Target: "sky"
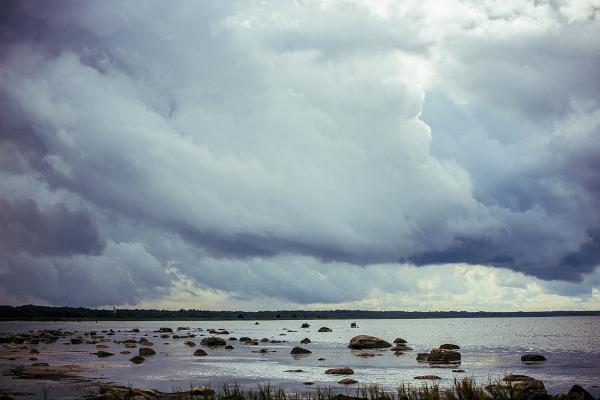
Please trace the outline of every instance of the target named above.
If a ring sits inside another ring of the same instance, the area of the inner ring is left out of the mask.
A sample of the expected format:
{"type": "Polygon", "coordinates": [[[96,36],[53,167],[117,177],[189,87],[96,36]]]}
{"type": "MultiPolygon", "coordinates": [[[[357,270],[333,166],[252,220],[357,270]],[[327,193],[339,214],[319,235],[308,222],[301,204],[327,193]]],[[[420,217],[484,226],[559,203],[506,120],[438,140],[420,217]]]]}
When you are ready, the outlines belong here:
{"type": "Polygon", "coordinates": [[[254,310],[303,309],[432,310],[600,310],[600,9],[600,0],[494,1],[485,0],[317,1],[138,1],[6,1],[0,5],[0,304],[22,304],[254,310]]]}

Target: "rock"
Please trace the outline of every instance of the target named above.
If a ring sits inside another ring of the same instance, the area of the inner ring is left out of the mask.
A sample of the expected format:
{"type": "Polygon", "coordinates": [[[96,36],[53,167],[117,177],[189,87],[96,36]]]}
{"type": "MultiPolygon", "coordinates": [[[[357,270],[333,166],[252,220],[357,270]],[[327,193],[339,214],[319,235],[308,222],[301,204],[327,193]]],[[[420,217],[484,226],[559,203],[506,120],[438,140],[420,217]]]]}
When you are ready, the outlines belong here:
{"type": "Polygon", "coordinates": [[[531,377],[526,375],[516,374],[507,374],[503,379],[503,381],[508,382],[517,382],[522,381],[533,380],[535,379],[531,377]]]}
{"type": "Polygon", "coordinates": [[[349,343],[348,347],[352,349],[366,349],[383,348],[392,347],[392,345],[386,341],[382,339],[373,336],[365,335],[359,335],[352,338],[349,343]]]}
{"type": "Polygon", "coordinates": [[[305,385],[312,385],[315,383],[310,381],[306,381],[302,383],[305,385]]]}
{"type": "Polygon", "coordinates": [[[238,340],[241,342],[246,342],[253,341],[253,339],[249,337],[242,337],[238,340]]]}
{"type": "Polygon", "coordinates": [[[230,345],[226,345],[224,348],[224,349],[229,350],[235,349],[234,348],[234,347],[230,345]]]}
{"type": "Polygon", "coordinates": [[[445,343],[447,344],[442,344],[439,348],[439,349],[448,350],[453,350],[460,349],[460,346],[456,345],[457,344],[453,344],[445,343]]]}
{"type": "Polygon", "coordinates": [[[210,397],[214,396],[215,392],[215,390],[209,387],[195,387],[190,390],[190,394],[196,396],[210,397]]]}
{"type": "Polygon", "coordinates": [[[427,361],[431,364],[455,364],[461,362],[461,354],[458,352],[450,350],[437,349],[433,349],[430,354],[427,361]]]}
{"type": "Polygon", "coordinates": [[[452,372],[455,373],[464,373],[465,371],[461,369],[453,369],[452,372]]]}
{"type": "Polygon", "coordinates": [[[399,356],[403,355],[405,353],[402,351],[396,351],[395,350],[394,355],[399,356]]]}
{"type": "Polygon", "coordinates": [[[181,327],[177,327],[176,331],[177,329],[177,331],[190,330],[190,327],[185,327],[179,326],[181,327]]]}
{"type": "Polygon", "coordinates": [[[421,380],[440,380],[441,378],[441,377],[434,375],[423,375],[419,376],[415,376],[414,379],[421,380]]]}
{"type": "Polygon", "coordinates": [[[350,375],[354,373],[354,372],[351,368],[343,367],[341,368],[335,368],[327,369],[325,372],[325,374],[344,375],[350,375]]]}
{"type": "Polygon", "coordinates": [[[308,344],[311,343],[311,340],[307,338],[305,338],[301,340],[300,343],[304,344],[308,344]]]}
{"type": "Polygon", "coordinates": [[[139,356],[145,357],[155,355],[156,353],[154,349],[147,347],[143,347],[139,349],[139,356]]]}
{"type": "Polygon", "coordinates": [[[309,328],[310,326],[311,325],[307,323],[303,323],[301,326],[301,328],[309,328]]]}
{"type": "Polygon", "coordinates": [[[224,346],[226,345],[226,341],[224,339],[212,336],[213,337],[206,337],[201,340],[201,345],[207,346],[211,347],[224,346]]]}
{"type": "Polygon", "coordinates": [[[36,349],[31,349],[30,352],[30,354],[39,354],[39,351],[36,349]]]}
{"type": "Polygon", "coordinates": [[[514,389],[517,393],[517,400],[546,400],[552,397],[548,396],[548,395],[543,383],[538,380],[526,380],[518,383],[513,386],[514,389]]]}
{"type": "Polygon", "coordinates": [[[359,352],[354,354],[356,355],[354,356],[366,358],[375,357],[376,355],[380,355],[382,354],[377,354],[370,352],[359,352]]]}
{"type": "Polygon", "coordinates": [[[135,344],[138,342],[134,339],[127,339],[122,341],[119,343],[126,344],[135,344]]]}
{"type": "Polygon", "coordinates": [[[344,378],[337,382],[340,384],[346,385],[355,384],[359,382],[355,380],[350,378],[344,378]]]}
{"type": "Polygon", "coordinates": [[[238,339],[235,337],[229,337],[228,340],[231,341],[235,341],[238,339]]]}
{"type": "Polygon", "coordinates": [[[132,352],[128,350],[124,350],[119,353],[121,354],[129,354],[132,352]]]}
{"type": "Polygon", "coordinates": [[[82,338],[71,338],[70,341],[71,344],[75,345],[82,344],[83,342],[82,338]]]}
{"type": "Polygon", "coordinates": [[[196,346],[196,343],[192,341],[185,341],[184,344],[190,347],[192,347],[196,346]]]}
{"type": "Polygon", "coordinates": [[[318,361],[324,361],[327,359],[323,358],[318,358],[318,361]]]}
{"type": "Polygon", "coordinates": [[[405,345],[400,344],[395,346],[390,349],[392,351],[409,351],[413,349],[405,345]]]}
{"type": "Polygon", "coordinates": [[[326,327],[322,327],[320,328],[319,328],[318,332],[332,332],[332,330],[330,328],[326,327]]]}
{"type": "Polygon", "coordinates": [[[397,338],[392,342],[395,344],[405,344],[408,342],[405,339],[401,338],[397,337],[399,338],[397,338]]]}
{"type": "Polygon", "coordinates": [[[96,355],[101,358],[106,357],[113,356],[114,354],[110,352],[104,351],[100,350],[102,351],[95,352],[97,353],[91,353],[96,355]]]}
{"type": "Polygon", "coordinates": [[[172,333],[173,331],[173,329],[168,327],[160,327],[159,330],[160,333],[172,333]]]}
{"type": "Polygon", "coordinates": [[[524,362],[541,362],[546,361],[546,360],[545,356],[538,354],[527,354],[522,356],[521,357],[521,361],[524,362]]]}
{"type": "Polygon", "coordinates": [[[574,385],[570,390],[568,393],[568,397],[571,399],[576,400],[595,400],[593,396],[582,387],[578,385],[574,385]]]}
{"type": "Polygon", "coordinates": [[[134,333],[138,333],[141,331],[137,328],[134,328],[130,331],[134,333]]]}
{"type": "Polygon", "coordinates": [[[136,355],[130,359],[131,362],[135,364],[140,364],[144,362],[145,360],[145,358],[139,355],[136,355]]]}
{"type": "Polygon", "coordinates": [[[205,351],[201,349],[196,349],[194,353],[194,356],[205,356],[209,354],[205,351]]]}
{"type": "Polygon", "coordinates": [[[312,352],[310,350],[299,347],[295,347],[291,350],[290,354],[294,355],[311,354],[312,352]]]}
{"type": "Polygon", "coordinates": [[[294,373],[298,373],[305,372],[302,369],[294,369],[290,370],[283,371],[286,372],[294,373]]]}
{"type": "Polygon", "coordinates": [[[48,367],[49,365],[48,363],[42,362],[35,362],[37,363],[33,363],[29,366],[34,367],[48,367]]]}
{"type": "Polygon", "coordinates": [[[259,341],[265,343],[269,342],[269,339],[267,338],[263,338],[259,341]]]}
{"type": "Polygon", "coordinates": [[[416,359],[419,362],[427,362],[429,358],[429,353],[418,353],[416,359]]]}

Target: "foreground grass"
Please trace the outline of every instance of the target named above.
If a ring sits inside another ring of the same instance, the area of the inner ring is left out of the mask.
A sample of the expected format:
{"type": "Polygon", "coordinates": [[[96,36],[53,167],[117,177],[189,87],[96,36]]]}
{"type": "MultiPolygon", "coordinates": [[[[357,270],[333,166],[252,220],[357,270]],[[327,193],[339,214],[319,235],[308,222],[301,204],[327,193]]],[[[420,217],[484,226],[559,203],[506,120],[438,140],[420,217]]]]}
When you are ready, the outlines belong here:
{"type": "MultiPolygon", "coordinates": [[[[402,384],[394,391],[386,391],[376,385],[345,389],[327,387],[304,392],[289,392],[280,387],[274,387],[270,385],[260,385],[254,388],[246,389],[236,384],[224,386],[216,390],[210,387],[191,388],[186,391],[179,391],[168,394],[157,394],[155,399],[183,400],[201,399],[206,400],[521,400],[522,396],[509,384],[497,382],[484,386],[478,386],[471,378],[455,379],[453,386],[446,388],[441,388],[435,383],[426,383],[418,385],[410,384],[402,384]]],[[[135,389],[129,389],[125,392],[117,393],[105,393],[97,399],[113,400],[130,399],[141,399],[140,395],[151,398],[148,393],[141,393],[135,389]]]]}

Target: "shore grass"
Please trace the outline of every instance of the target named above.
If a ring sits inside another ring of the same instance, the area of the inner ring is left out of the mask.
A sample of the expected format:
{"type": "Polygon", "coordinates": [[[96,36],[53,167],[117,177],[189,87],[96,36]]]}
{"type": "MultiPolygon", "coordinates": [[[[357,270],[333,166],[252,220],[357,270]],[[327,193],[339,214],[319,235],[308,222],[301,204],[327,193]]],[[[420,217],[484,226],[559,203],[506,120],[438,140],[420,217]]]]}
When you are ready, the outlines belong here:
{"type": "MultiPolygon", "coordinates": [[[[441,387],[435,383],[429,383],[415,384],[403,383],[394,391],[388,391],[376,385],[369,385],[352,388],[326,387],[304,392],[292,391],[287,391],[283,388],[265,384],[250,388],[245,388],[236,384],[225,385],[218,389],[210,387],[192,387],[185,391],[174,391],[168,394],[157,394],[156,399],[183,400],[201,399],[206,400],[516,400],[520,398],[518,393],[512,385],[500,382],[491,382],[485,386],[477,385],[473,379],[469,378],[455,379],[451,387],[441,387]]],[[[135,389],[130,389],[117,393],[105,393],[103,399],[133,399],[141,393],[135,389]]]]}

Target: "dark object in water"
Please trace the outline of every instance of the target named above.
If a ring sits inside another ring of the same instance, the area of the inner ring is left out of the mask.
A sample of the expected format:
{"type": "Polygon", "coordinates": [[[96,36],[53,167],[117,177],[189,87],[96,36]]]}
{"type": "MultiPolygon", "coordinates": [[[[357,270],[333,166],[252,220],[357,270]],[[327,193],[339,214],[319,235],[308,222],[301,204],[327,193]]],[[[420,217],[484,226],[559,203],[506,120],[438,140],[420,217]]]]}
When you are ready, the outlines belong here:
{"type": "Polygon", "coordinates": [[[546,360],[545,356],[538,354],[526,354],[522,356],[521,357],[521,361],[524,362],[541,362],[546,361],[546,360]]]}
{"type": "Polygon", "coordinates": [[[332,330],[330,328],[326,327],[322,327],[320,328],[319,328],[318,332],[332,332],[332,330]]]}
{"type": "Polygon", "coordinates": [[[311,354],[312,353],[310,350],[299,347],[295,347],[291,350],[290,354],[295,355],[307,354],[311,354]]]}
{"type": "Polygon", "coordinates": [[[350,327],[353,328],[358,328],[358,326],[356,322],[352,322],[350,327]]]}
{"type": "Polygon", "coordinates": [[[310,326],[310,324],[309,324],[305,322],[305,324],[304,322],[301,326],[301,328],[309,328],[310,326]]]}

